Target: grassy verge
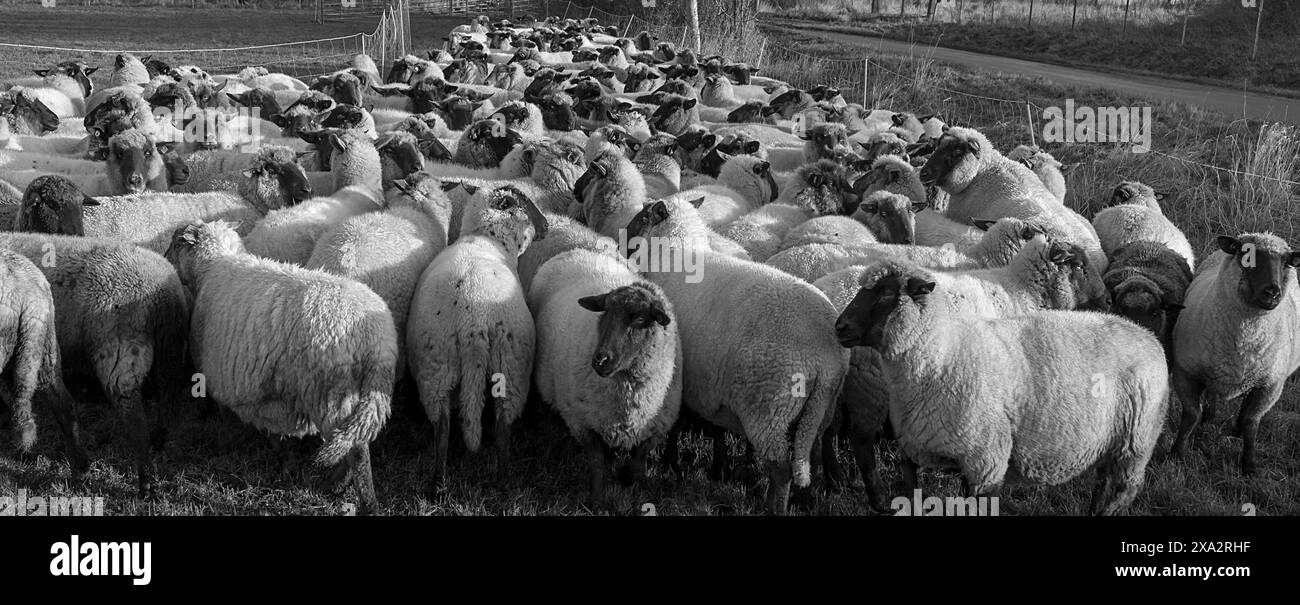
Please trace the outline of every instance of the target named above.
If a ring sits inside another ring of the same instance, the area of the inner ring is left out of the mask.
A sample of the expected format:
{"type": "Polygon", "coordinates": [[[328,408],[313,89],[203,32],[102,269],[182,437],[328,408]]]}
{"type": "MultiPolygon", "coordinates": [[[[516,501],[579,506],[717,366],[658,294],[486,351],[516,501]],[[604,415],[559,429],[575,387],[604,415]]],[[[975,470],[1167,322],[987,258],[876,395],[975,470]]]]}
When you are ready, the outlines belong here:
{"type": "Polygon", "coordinates": [[[1126,33],[1117,28],[1091,28],[1074,32],[1057,28],[1029,29],[1021,25],[978,23],[959,24],[925,21],[921,18],[863,17],[849,20],[848,13],[814,13],[796,11],[763,18],[772,23],[847,33],[863,34],[1082,68],[1116,70],[1131,74],[1163,77],[1300,98],[1300,55],[1296,55],[1294,37],[1280,37],[1261,39],[1257,61],[1250,61],[1252,36],[1189,36],[1185,45],[1180,45],[1181,28],[1165,26],[1132,27],[1126,33]]]}

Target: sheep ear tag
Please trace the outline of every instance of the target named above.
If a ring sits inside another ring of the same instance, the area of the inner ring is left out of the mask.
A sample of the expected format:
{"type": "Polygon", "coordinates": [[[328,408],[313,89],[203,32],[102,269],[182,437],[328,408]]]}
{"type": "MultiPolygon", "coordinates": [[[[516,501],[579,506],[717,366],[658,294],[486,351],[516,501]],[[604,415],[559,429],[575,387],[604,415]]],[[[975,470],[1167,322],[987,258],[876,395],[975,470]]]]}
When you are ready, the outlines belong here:
{"type": "Polygon", "coordinates": [[[915,277],[908,280],[907,287],[908,294],[914,298],[927,295],[933,292],[936,286],[936,282],[928,281],[915,277]]]}
{"type": "Polygon", "coordinates": [[[97,206],[101,204],[94,198],[86,195],[83,199],[83,206],[97,206]]]}
{"type": "Polygon", "coordinates": [[[807,140],[807,134],[804,114],[801,113],[794,116],[791,131],[793,134],[801,139],[807,140]]]}

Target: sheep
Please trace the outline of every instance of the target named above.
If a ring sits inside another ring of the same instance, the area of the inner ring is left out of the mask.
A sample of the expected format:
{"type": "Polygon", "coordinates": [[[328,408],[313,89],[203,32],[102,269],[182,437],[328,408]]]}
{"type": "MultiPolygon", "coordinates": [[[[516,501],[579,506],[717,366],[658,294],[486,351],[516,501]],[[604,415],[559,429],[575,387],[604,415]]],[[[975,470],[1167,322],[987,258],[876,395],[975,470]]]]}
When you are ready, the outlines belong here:
{"type": "Polygon", "coordinates": [[[593,510],[603,506],[607,448],[630,451],[630,458],[620,469],[619,480],[627,485],[644,477],[647,454],[666,438],[678,415],[681,401],[682,354],[672,305],[658,285],[639,277],[618,257],[577,248],[554,257],[540,269],[528,298],[537,325],[537,358],[535,378],[539,395],[559,412],[574,437],[585,447],[590,467],[591,503],[593,510]]]}
{"type": "Polygon", "coordinates": [[[1133,501],[1143,481],[1146,466],[1158,441],[1169,394],[1166,362],[1154,335],[1124,319],[1105,314],[1064,311],[1041,311],[1016,318],[980,318],[951,313],[929,272],[885,262],[863,272],[859,291],[836,321],[836,335],[844,347],[867,346],[878,352],[889,389],[889,417],[907,463],[959,468],[967,496],[996,495],[1009,469],[1028,482],[1059,485],[1097,465],[1099,477],[1090,507],[1092,514],[1114,515],[1133,501]],[[1057,371],[1025,373],[1024,368],[1047,364],[1057,371]],[[1062,425],[1076,429],[1062,433],[1062,425]]]}
{"type": "Polygon", "coordinates": [[[634,164],[619,152],[606,150],[593,160],[584,174],[574,185],[574,195],[579,203],[582,222],[606,237],[617,238],[630,219],[640,211],[646,199],[646,189],[644,181],[634,164]]]}
{"type": "Polygon", "coordinates": [[[457,143],[453,158],[455,162],[471,168],[496,167],[514,146],[524,142],[519,132],[504,126],[501,122],[494,120],[481,120],[474,123],[463,132],[457,143]]]}
{"type": "Polygon", "coordinates": [[[847,130],[844,125],[831,122],[824,122],[804,129],[797,134],[806,141],[803,146],[803,163],[810,164],[824,159],[831,160],[837,160],[852,153],[848,145],[847,130]]]}
{"type": "Polygon", "coordinates": [[[850,266],[890,257],[905,259],[925,267],[939,269],[973,269],[1006,266],[1026,242],[1044,231],[1039,225],[1019,219],[1005,218],[991,225],[979,243],[963,253],[949,247],[939,248],[884,244],[811,244],[792,247],[769,258],[767,264],[810,283],[831,272],[850,266]]]}
{"type": "Polygon", "coordinates": [[[85,206],[98,206],[99,202],[75,189],[71,182],[56,175],[48,175],[39,178],[31,183],[23,194],[13,228],[16,231],[64,235],[85,236],[83,215],[85,206]],[[72,191],[63,192],[59,189],[73,187],[72,191]]]}
{"type": "Polygon", "coordinates": [[[864,199],[876,191],[886,191],[905,196],[914,202],[923,203],[927,201],[926,188],[921,182],[917,171],[904,156],[888,154],[876,157],[871,163],[869,169],[854,181],[853,190],[859,198],[864,199]]]}
{"type": "Polygon", "coordinates": [[[114,61],[114,67],[105,88],[111,88],[132,85],[142,85],[148,83],[151,79],[148,69],[140,59],[130,54],[117,54],[114,61]]]}
{"type": "Polygon", "coordinates": [[[435,256],[448,245],[452,207],[438,180],[423,173],[417,173],[408,179],[394,182],[400,194],[392,197],[384,211],[361,214],[347,219],[322,234],[304,267],[352,278],[369,287],[385,301],[394,321],[398,348],[396,371],[399,379],[405,374],[405,337],[411,299],[422,273],[435,256]]]}
{"type": "Polygon", "coordinates": [[[540,138],[545,136],[545,128],[544,119],[540,110],[537,105],[521,101],[512,101],[498,107],[489,118],[495,119],[499,118],[506,127],[513,129],[522,136],[533,138],[540,138]]]}
{"type": "Polygon", "coordinates": [[[1300,253],[1272,233],[1245,233],[1236,237],[1218,236],[1218,250],[1202,263],[1189,287],[1173,333],[1173,386],[1183,404],[1180,428],[1172,450],[1175,455],[1185,455],[1203,410],[1208,404],[1207,420],[1216,406],[1244,395],[1234,431],[1242,440],[1241,473],[1250,476],[1258,469],[1255,457],[1256,436],[1260,420],[1281,397],[1286,379],[1300,367],[1300,342],[1293,336],[1300,333],[1300,288],[1295,267],[1300,266],[1300,253]]]}
{"type": "Polygon", "coordinates": [[[37,439],[37,429],[32,406],[34,397],[49,407],[61,432],[72,478],[78,481],[88,467],[88,461],[80,443],[74,410],[75,402],[63,382],[62,365],[56,330],[55,305],[48,281],[29,259],[10,250],[0,248],[0,280],[5,286],[0,293],[0,368],[3,372],[0,393],[8,406],[16,444],[21,452],[30,453],[37,439]]]}
{"type": "Polygon", "coordinates": [[[940,139],[935,150],[921,170],[920,177],[923,184],[937,186],[949,195],[944,215],[958,222],[972,222],[974,218],[996,219],[1010,216],[1025,218],[1037,216],[1050,221],[1065,233],[1069,239],[1086,250],[1093,264],[1104,269],[1107,259],[1092,225],[1072,210],[1064,206],[1028,168],[1007,158],[994,149],[983,134],[973,129],[957,127],[949,129],[940,139]]]}
{"type": "Polygon", "coordinates": [[[33,98],[37,99],[60,119],[85,116],[85,95],[81,83],[67,74],[58,72],[50,72],[46,70],[35,70],[37,74],[42,76],[40,83],[33,86],[17,86],[10,90],[24,90],[33,98]]]}
{"type": "Polygon", "coordinates": [[[291,266],[246,254],[235,231],[222,220],[211,223],[198,222],[177,228],[166,254],[193,297],[193,322],[190,335],[196,369],[204,375],[209,396],[257,429],[294,437],[320,433],[325,440],[314,460],[320,467],[332,468],[335,481],[352,474],[362,514],[378,510],[370,467],[369,445],[384,426],[390,414],[397,350],[393,320],[383,300],[367,287],[347,278],[291,266]]]}
{"type": "Polygon", "coordinates": [[[1145,205],[1126,203],[1105,208],[1094,216],[1092,224],[1098,236],[1103,252],[1110,258],[1118,248],[1137,241],[1153,241],[1165,245],[1183,258],[1189,269],[1195,269],[1195,259],[1190,243],[1178,227],[1158,210],[1145,205]]]}
{"type": "Polygon", "coordinates": [[[153,497],[156,488],[150,454],[151,444],[160,449],[165,443],[169,422],[189,384],[183,370],[190,314],[185,292],[173,268],[161,255],[127,244],[97,238],[23,233],[4,233],[0,235],[0,246],[26,257],[43,273],[51,288],[61,359],[65,370],[84,369],[93,375],[124,422],[136,469],[138,491],[142,497],[153,497]],[[142,392],[148,389],[157,398],[149,408],[154,416],[151,428],[142,392]]]}
{"type": "Polygon", "coordinates": [[[674,306],[683,353],[683,403],[697,415],[729,431],[746,436],[765,467],[770,482],[767,497],[768,511],[780,515],[786,511],[791,480],[802,488],[810,483],[810,451],[830,419],[826,412],[839,392],[848,364],[847,351],[837,350],[831,337],[832,308],[824,296],[809,285],[763,265],[736,259],[710,250],[706,234],[707,228],[690,203],[679,200],[661,200],[647,205],[627,226],[629,241],[669,243],[658,247],[663,257],[649,264],[643,275],[660,287],[674,306]],[[737,347],[727,335],[743,335],[746,347],[737,347]],[[691,257],[695,259],[696,271],[681,271],[691,257]]]}
{"type": "Polygon", "coordinates": [[[676,138],[671,135],[661,133],[648,138],[640,147],[634,159],[634,163],[646,182],[647,196],[653,198],[663,198],[678,192],[681,186],[681,169],[675,157],[677,144],[676,138]]]}
{"type": "Polygon", "coordinates": [[[916,240],[916,214],[924,208],[924,202],[917,203],[902,195],[885,191],[877,191],[861,201],[851,218],[867,227],[874,236],[875,240],[882,243],[903,244],[912,245],[916,240]]]}
{"type": "Polygon", "coordinates": [[[518,260],[518,275],[525,295],[529,294],[535,275],[545,263],[555,256],[573,249],[582,249],[606,253],[612,255],[617,254],[618,245],[613,239],[602,236],[585,225],[567,216],[543,212],[548,228],[547,235],[544,240],[533,242],[518,260]]]}
{"type": "Polygon", "coordinates": [[[81,222],[85,236],[108,239],[132,244],[160,253],[167,249],[172,229],[194,220],[209,220],[224,219],[241,222],[248,230],[264,213],[238,195],[228,192],[215,192],[184,194],[153,192],[135,195],[94,198],[94,204],[87,203],[85,194],[68,178],[50,174],[28,188],[27,206],[0,206],[0,230],[50,231],[32,218],[23,218],[24,208],[42,206],[58,209],[58,232],[67,233],[76,229],[75,222],[63,222],[76,214],[75,208],[84,205],[81,222]]]}
{"type": "Polygon", "coordinates": [[[1103,279],[1106,287],[1112,298],[1115,311],[1151,331],[1161,343],[1171,359],[1172,329],[1176,322],[1193,275],[1183,258],[1163,244],[1149,241],[1136,241],[1116,249],[1103,279]]]}
{"type": "Polygon", "coordinates": [[[818,244],[853,245],[880,242],[871,230],[863,223],[848,217],[832,215],[812,218],[790,229],[781,243],[778,252],[799,246],[818,244]]]}
{"type": "Polygon", "coordinates": [[[529,392],[535,345],[534,324],[517,277],[517,259],[535,239],[544,239],[547,228],[544,217],[529,198],[510,185],[477,194],[466,214],[460,237],[435,257],[421,276],[413,298],[407,325],[407,358],[425,410],[435,429],[432,489],[439,490],[446,480],[446,455],[452,407],[459,409],[463,441],[470,452],[478,451],[481,437],[481,418],[489,388],[494,402],[499,466],[503,471],[509,462],[511,425],[521,414],[529,392]]]}
{"type": "Polygon", "coordinates": [[[1113,191],[1108,206],[1114,206],[1126,204],[1142,205],[1158,212],[1162,212],[1159,202],[1165,198],[1165,194],[1154,191],[1149,185],[1136,181],[1122,181],[1113,191]]]}
{"type": "Polygon", "coordinates": [[[844,205],[843,185],[838,166],[827,159],[814,164],[803,166],[788,178],[777,200],[738,218],[721,230],[719,234],[735,241],[743,247],[753,260],[763,262],[776,252],[789,229],[815,216],[841,213],[844,205]]]}
{"type": "Polygon", "coordinates": [[[328,196],[314,197],[295,206],[270,211],[249,233],[243,241],[248,253],[258,256],[299,265],[309,260],[318,238],[327,230],[348,217],[379,209],[382,204],[381,165],[378,152],[371,141],[355,131],[344,131],[339,135],[332,135],[327,138],[335,154],[331,161],[335,192],[328,196]]]}
{"type": "Polygon", "coordinates": [[[699,100],[704,106],[731,109],[743,104],[742,101],[736,97],[730,80],[722,74],[710,74],[705,77],[704,85],[699,89],[699,100]]]}
{"type": "Polygon", "coordinates": [[[174,187],[173,191],[180,193],[195,193],[207,191],[234,191],[263,213],[302,202],[310,198],[313,190],[306,174],[296,162],[296,153],[289,147],[268,145],[262,147],[255,155],[241,154],[234,156],[207,156],[209,161],[200,162],[198,167],[191,163],[191,179],[186,184],[174,187]],[[195,175],[198,169],[205,170],[202,176],[195,175]],[[213,170],[229,167],[225,170],[213,170]]]}
{"type": "MultiPolygon", "coordinates": [[[[107,162],[87,162],[87,170],[98,166],[100,174],[79,173],[79,168],[71,164],[76,160],[62,159],[48,166],[41,166],[36,169],[18,170],[0,169],[0,177],[19,187],[26,187],[37,178],[61,166],[68,166],[72,171],[64,174],[76,181],[91,195],[98,196],[106,195],[139,194],[147,190],[166,191],[171,187],[173,173],[169,171],[163,156],[171,150],[169,144],[156,142],[154,137],[135,129],[129,129],[110,138],[107,162]]],[[[181,179],[188,180],[187,174],[181,179]]]]}
{"type": "Polygon", "coordinates": [[[1040,149],[1036,146],[1020,145],[1007,154],[1007,159],[1021,163],[1031,170],[1051,193],[1064,204],[1066,191],[1066,185],[1064,177],[1060,169],[1062,164],[1049,153],[1040,149]]]}
{"type": "Polygon", "coordinates": [[[399,131],[385,134],[377,139],[374,145],[379,153],[381,162],[381,185],[384,191],[391,189],[394,182],[423,170],[425,166],[425,161],[420,149],[420,143],[416,136],[408,132],[399,131]]]}
{"type": "Polygon", "coordinates": [[[0,93],[0,128],[5,129],[0,134],[8,138],[17,135],[33,135],[38,136],[57,130],[60,124],[59,116],[27,89],[19,88],[0,93]]]}
{"type": "Polygon", "coordinates": [[[699,186],[681,191],[676,197],[687,200],[693,200],[703,195],[705,200],[699,208],[699,214],[710,228],[719,229],[724,227],[743,216],[777,199],[779,191],[769,163],[755,156],[727,156],[718,174],[717,184],[699,186]]]}

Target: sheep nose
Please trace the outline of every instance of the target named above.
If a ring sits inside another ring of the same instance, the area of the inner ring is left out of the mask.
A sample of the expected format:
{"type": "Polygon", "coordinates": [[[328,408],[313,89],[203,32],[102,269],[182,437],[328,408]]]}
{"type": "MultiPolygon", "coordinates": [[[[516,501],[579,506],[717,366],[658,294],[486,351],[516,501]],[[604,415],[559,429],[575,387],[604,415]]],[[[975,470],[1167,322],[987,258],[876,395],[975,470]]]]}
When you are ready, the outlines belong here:
{"type": "Polygon", "coordinates": [[[1269,299],[1274,299],[1278,297],[1281,293],[1280,287],[1276,284],[1271,284],[1262,289],[1261,294],[1269,299]]]}
{"type": "Polygon", "coordinates": [[[292,191],[292,196],[295,202],[299,202],[304,201],[310,198],[312,194],[312,188],[308,185],[301,185],[292,191]]]}
{"type": "Polygon", "coordinates": [[[612,357],[605,353],[597,352],[592,359],[592,367],[597,374],[602,377],[608,377],[612,372],[613,368],[612,357]]]}

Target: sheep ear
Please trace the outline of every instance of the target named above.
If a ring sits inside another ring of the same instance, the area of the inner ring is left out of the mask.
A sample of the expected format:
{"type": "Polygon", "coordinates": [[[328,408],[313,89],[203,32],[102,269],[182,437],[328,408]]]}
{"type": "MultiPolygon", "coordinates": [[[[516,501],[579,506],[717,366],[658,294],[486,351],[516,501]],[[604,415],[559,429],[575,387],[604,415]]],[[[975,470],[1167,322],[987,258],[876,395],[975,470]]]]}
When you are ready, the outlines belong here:
{"type": "Polygon", "coordinates": [[[928,205],[924,202],[916,202],[911,205],[911,211],[914,213],[918,213],[924,210],[928,205]]]}
{"type": "Polygon", "coordinates": [[[95,198],[88,196],[83,196],[83,206],[96,206],[101,205],[95,198]]]}
{"type": "Polygon", "coordinates": [[[99,67],[88,67],[90,68],[85,68],[84,73],[84,74],[88,76],[98,71],[99,67]]]}
{"type": "Polygon", "coordinates": [[[1239,240],[1230,236],[1218,236],[1216,240],[1218,247],[1224,252],[1234,256],[1240,252],[1241,248],[1241,244],[1239,240]]]}
{"type": "Polygon", "coordinates": [[[896,126],[903,126],[906,122],[907,115],[902,113],[896,113],[891,115],[891,122],[896,126]]]}
{"type": "Polygon", "coordinates": [[[874,214],[878,212],[878,204],[874,203],[865,203],[859,206],[859,210],[867,214],[874,214]]]}
{"type": "Polygon", "coordinates": [[[1292,252],[1287,261],[1287,265],[1294,267],[1300,267],[1300,251],[1292,252]]]}
{"type": "Polygon", "coordinates": [[[245,178],[253,178],[257,173],[254,169],[248,168],[241,171],[242,176],[245,178]]]}
{"type": "Polygon", "coordinates": [[[397,179],[393,181],[393,186],[403,193],[410,193],[410,186],[408,182],[404,179],[397,179]]]}
{"type": "Polygon", "coordinates": [[[1053,245],[1050,250],[1049,255],[1049,260],[1055,264],[1060,265],[1070,263],[1074,258],[1074,254],[1068,247],[1061,245],[1053,245]]]}
{"type": "Polygon", "coordinates": [[[470,195],[475,195],[481,187],[462,182],[460,184],[463,189],[470,195]]]}
{"type": "Polygon", "coordinates": [[[174,150],[176,146],[176,142],[170,141],[165,141],[161,142],[156,142],[155,147],[159,153],[166,155],[170,153],[174,150]]]}
{"type": "Polygon", "coordinates": [[[332,133],[328,135],[328,142],[333,149],[341,153],[345,151],[345,145],[339,135],[332,133]]]}
{"type": "Polygon", "coordinates": [[[700,208],[705,201],[705,196],[701,196],[694,199],[687,200],[690,204],[696,208],[700,208]]]}
{"type": "Polygon", "coordinates": [[[973,139],[966,142],[966,146],[969,151],[973,154],[977,156],[980,154],[981,148],[979,141],[973,139]]]}
{"type": "Polygon", "coordinates": [[[671,320],[663,309],[656,305],[650,310],[650,315],[653,320],[660,325],[666,327],[671,323],[671,320]]]}
{"type": "Polygon", "coordinates": [[[457,186],[461,186],[461,183],[457,181],[445,181],[441,183],[440,187],[444,192],[448,192],[457,187],[457,186]]]}
{"type": "Polygon", "coordinates": [[[693,98],[683,101],[682,106],[686,109],[690,109],[696,106],[697,100],[693,98]]]}
{"type": "Polygon", "coordinates": [[[1167,302],[1162,305],[1161,309],[1168,311],[1178,311],[1184,309],[1184,305],[1174,302],[1167,302]]]}
{"type": "Polygon", "coordinates": [[[973,217],[970,217],[972,224],[983,231],[989,231],[992,226],[997,222],[995,219],[981,219],[973,217]]]}
{"type": "Polygon", "coordinates": [[[761,143],[758,141],[748,141],[744,146],[744,152],[747,154],[755,154],[760,151],[761,143]]]}
{"type": "Polygon", "coordinates": [[[605,309],[605,295],[594,295],[592,296],[588,296],[578,299],[578,304],[584,309],[595,312],[603,312],[605,309]]]}

